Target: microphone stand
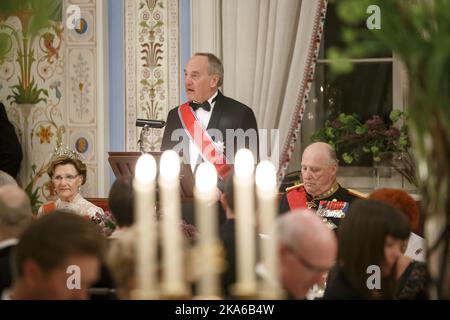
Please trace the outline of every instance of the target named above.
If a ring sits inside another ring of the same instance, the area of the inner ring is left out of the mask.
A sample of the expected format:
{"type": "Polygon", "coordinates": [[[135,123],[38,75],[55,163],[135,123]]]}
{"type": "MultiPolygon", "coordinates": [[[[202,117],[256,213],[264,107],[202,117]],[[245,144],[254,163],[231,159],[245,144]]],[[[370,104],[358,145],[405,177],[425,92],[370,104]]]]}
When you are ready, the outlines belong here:
{"type": "Polygon", "coordinates": [[[144,146],[144,135],[148,136],[149,134],[150,127],[146,124],[145,124],[142,129],[140,133],[140,137],[138,141],[140,151],[143,155],[145,153],[144,146]]]}

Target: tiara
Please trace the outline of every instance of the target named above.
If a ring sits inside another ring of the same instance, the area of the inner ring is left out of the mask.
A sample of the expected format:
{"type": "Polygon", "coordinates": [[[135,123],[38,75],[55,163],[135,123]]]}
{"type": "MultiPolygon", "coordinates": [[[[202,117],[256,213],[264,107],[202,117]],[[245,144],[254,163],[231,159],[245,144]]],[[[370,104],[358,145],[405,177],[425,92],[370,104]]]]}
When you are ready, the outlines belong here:
{"type": "Polygon", "coordinates": [[[82,161],[84,160],[81,154],[74,150],[73,150],[66,146],[63,146],[60,142],[55,148],[52,155],[51,160],[52,161],[59,157],[67,157],[71,159],[74,159],[82,161]]]}

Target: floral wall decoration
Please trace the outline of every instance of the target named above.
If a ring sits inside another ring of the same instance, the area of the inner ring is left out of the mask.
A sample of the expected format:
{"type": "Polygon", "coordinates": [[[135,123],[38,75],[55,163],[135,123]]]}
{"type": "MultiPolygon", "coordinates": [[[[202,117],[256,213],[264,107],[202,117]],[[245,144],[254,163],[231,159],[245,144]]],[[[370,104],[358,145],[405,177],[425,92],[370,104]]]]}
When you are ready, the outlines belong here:
{"type": "Polygon", "coordinates": [[[50,154],[57,140],[62,140],[65,130],[62,113],[60,107],[65,101],[60,91],[56,94],[63,79],[64,73],[63,37],[62,10],[63,4],[62,0],[56,1],[45,0],[38,4],[34,1],[18,0],[20,1],[4,0],[2,4],[0,22],[0,47],[4,49],[0,51],[0,84],[2,88],[0,95],[0,100],[5,104],[9,118],[16,128],[23,151],[22,167],[20,177],[22,183],[31,198],[35,210],[42,200],[42,188],[45,184],[45,179],[41,179],[45,172],[48,160],[46,157],[50,154]],[[43,4],[44,8],[38,7],[43,4]]]}
{"type": "MultiPolygon", "coordinates": [[[[152,0],[125,2],[126,32],[126,107],[127,123],[126,138],[128,151],[136,151],[140,132],[135,128],[135,119],[139,118],[165,120],[169,109],[179,104],[179,95],[178,12],[179,8],[177,0],[162,1],[152,0]]],[[[145,138],[144,145],[145,150],[152,151],[159,150],[163,132],[161,129],[151,129],[145,138]]]]}
{"type": "Polygon", "coordinates": [[[82,191],[85,195],[96,196],[97,186],[96,157],[91,155],[95,152],[96,116],[95,68],[96,62],[96,42],[93,24],[95,13],[95,1],[45,0],[2,0],[0,6],[0,100],[5,104],[9,118],[15,127],[24,153],[20,178],[23,185],[31,199],[34,212],[41,203],[54,198],[55,194],[46,172],[52,153],[57,146],[62,145],[75,149],[75,144],[70,145],[72,136],[78,135],[78,139],[85,139],[85,147],[80,148],[82,156],[89,155],[86,163],[88,167],[88,182],[82,191]],[[84,24],[80,30],[67,30],[63,17],[66,7],[74,3],[80,6],[84,24]]]}

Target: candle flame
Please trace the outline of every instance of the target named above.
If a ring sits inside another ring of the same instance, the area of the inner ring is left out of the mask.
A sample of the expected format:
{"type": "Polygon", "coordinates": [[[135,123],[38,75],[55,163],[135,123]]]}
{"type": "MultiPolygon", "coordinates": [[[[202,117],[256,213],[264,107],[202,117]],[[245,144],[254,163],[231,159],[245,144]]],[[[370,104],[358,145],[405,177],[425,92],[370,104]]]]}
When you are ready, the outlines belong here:
{"type": "Polygon", "coordinates": [[[215,168],[212,164],[208,162],[205,162],[200,164],[196,172],[196,177],[195,181],[196,187],[199,191],[204,192],[209,192],[215,188],[217,184],[217,173],[215,168]]]}
{"type": "Polygon", "coordinates": [[[265,191],[270,191],[275,189],[276,187],[276,171],[274,166],[270,161],[266,160],[264,160],[259,163],[256,169],[255,177],[255,181],[258,188],[265,191]]]}
{"type": "Polygon", "coordinates": [[[139,183],[146,184],[150,183],[155,179],[156,175],[156,162],[153,156],[148,154],[144,154],[138,158],[138,160],[136,164],[135,174],[135,178],[139,183]]]}
{"type": "Polygon", "coordinates": [[[252,152],[248,149],[243,148],[237,151],[235,158],[235,175],[239,177],[249,177],[253,174],[254,170],[254,158],[252,152]]]}
{"type": "Polygon", "coordinates": [[[160,161],[160,176],[165,179],[168,180],[172,180],[178,178],[180,171],[180,163],[178,154],[175,151],[171,150],[166,150],[162,155],[160,161]]]}

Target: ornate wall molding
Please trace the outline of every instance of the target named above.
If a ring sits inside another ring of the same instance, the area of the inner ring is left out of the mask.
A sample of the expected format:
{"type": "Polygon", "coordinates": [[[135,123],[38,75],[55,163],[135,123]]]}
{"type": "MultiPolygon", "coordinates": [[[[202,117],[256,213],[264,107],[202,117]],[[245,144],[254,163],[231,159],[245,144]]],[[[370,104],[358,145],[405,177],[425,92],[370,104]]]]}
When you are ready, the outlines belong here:
{"type": "MultiPolygon", "coordinates": [[[[16,63],[18,54],[17,47],[13,48],[4,61],[0,63],[0,98],[4,101],[11,120],[16,127],[25,155],[22,165],[21,180],[25,186],[29,184],[32,191],[36,191],[40,201],[44,202],[55,196],[45,170],[54,149],[58,143],[80,152],[89,168],[93,168],[88,175],[87,183],[82,190],[83,195],[93,197],[105,195],[104,135],[105,123],[104,75],[101,67],[104,60],[103,30],[106,22],[105,7],[103,1],[87,0],[61,0],[53,2],[62,13],[62,21],[52,21],[50,26],[40,31],[39,35],[28,46],[27,54],[33,58],[27,76],[41,93],[40,97],[46,99],[29,103],[15,103],[5,98],[10,94],[20,74],[20,63],[16,63]],[[71,4],[79,5],[81,16],[80,24],[72,31],[67,28],[65,19],[70,13],[66,13],[66,8],[71,4]]],[[[21,35],[22,23],[18,17],[10,17],[8,21],[12,23],[12,28],[7,29],[21,35]]],[[[24,99],[18,96],[16,100],[24,99]]]]}
{"type": "Polygon", "coordinates": [[[104,58],[104,42],[103,27],[107,23],[103,1],[89,0],[64,0],[63,14],[69,5],[79,5],[81,16],[80,24],[73,30],[66,29],[66,68],[65,77],[67,95],[65,117],[66,129],[66,143],[70,148],[79,152],[88,168],[88,175],[86,184],[82,188],[81,193],[88,197],[105,196],[105,175],[104,134],[106,117],[104,112],[106,101],[104,97],[104,78],[102,66],[104,58]]]}
{"type": "MultiPolygon", "coordinates": [[[[179,0],[148,0],[144,1],[125,1],[125,68],[126,80],[125,84],[126,96],[126,151],[136,151],[139,132],[135,127],[136,118],[154,119],[165,120],[169,109],[179,104],[179,26],[179,0]]],[[[150,135],[146,137],[145,146],[147,150],[159,150],[163,132],[161,129],[151,130],[150,135]]]]}

